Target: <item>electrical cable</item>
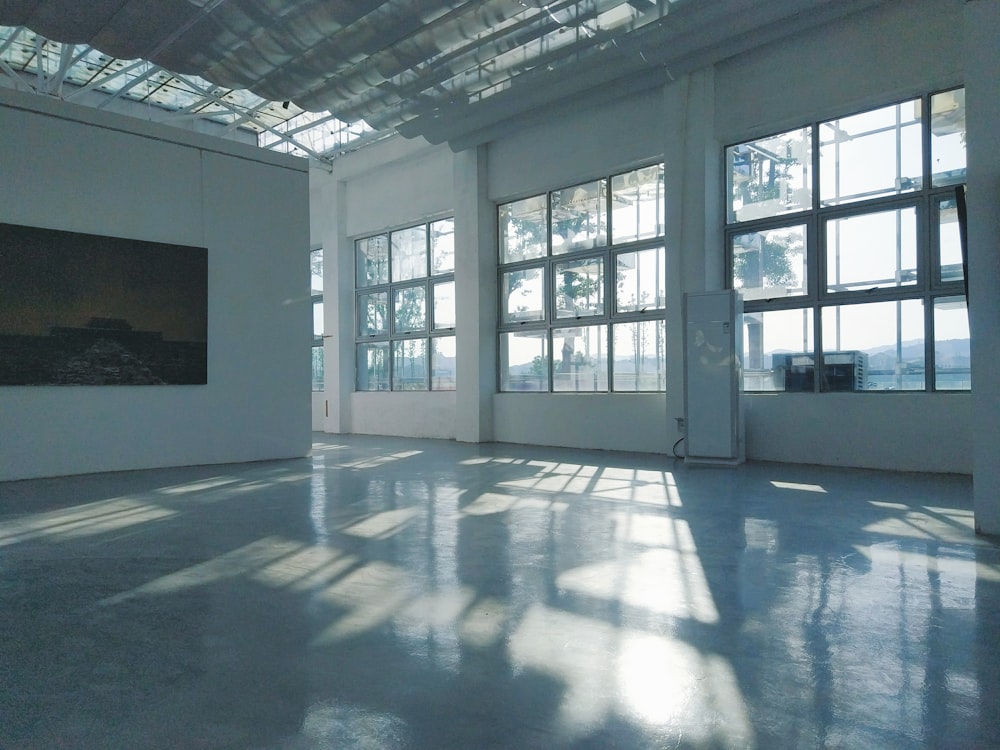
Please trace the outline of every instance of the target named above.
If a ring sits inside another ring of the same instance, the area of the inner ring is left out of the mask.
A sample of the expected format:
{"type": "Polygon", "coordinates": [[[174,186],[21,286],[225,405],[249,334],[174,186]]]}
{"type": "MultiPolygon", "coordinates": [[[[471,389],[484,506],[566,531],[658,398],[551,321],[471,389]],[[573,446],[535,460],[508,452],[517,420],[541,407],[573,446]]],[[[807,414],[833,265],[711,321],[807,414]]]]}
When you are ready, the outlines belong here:
{"type": "Polygon", "coordinates": [[[677,459],[682,459],[685,457],[677,453],[677,447],[685,440],[684,436],[680,437],[674,444],[672,448],[673,455],[677,459]]]}

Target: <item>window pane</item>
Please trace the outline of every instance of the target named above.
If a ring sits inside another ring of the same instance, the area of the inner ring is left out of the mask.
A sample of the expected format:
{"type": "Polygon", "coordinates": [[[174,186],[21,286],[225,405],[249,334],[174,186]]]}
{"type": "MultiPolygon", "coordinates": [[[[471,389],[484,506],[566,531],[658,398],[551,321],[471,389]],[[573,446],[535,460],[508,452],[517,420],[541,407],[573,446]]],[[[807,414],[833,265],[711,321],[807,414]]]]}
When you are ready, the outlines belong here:
{"type": "Polygon", "coordinates": [[[394,290],[394,333],[402,333],[426,330],[426,289],[422,285],[394,290]]]}
{"type": "Polygon", "coordinates": [[[425,225],[418,226],[392,232],[390,236],[391,249],[392,281],[396,282],[425,277],[427,273],[427,237],[425,225]]]}
{"type": "Polygon", "coordinates": [[[922,157],[920,99],[910,101],[853,116],[825,122],[820,125],[820,194],[822,204],[829,205],[922,189],[922,157]]]}
{"type": "Polygon", "coordinates": [[[554,265],[555,286],[556,318],[575,318],[585,316],[600,315],[604,313],[604,263],[602,257],[598,257],[558,263],[554,265]]]}
{"type": "Polygon", "coordinates": [[[876,390],[921,390],[925,389],[924,321],[922,300],[915,299],[823,308],[821,312],[824,373],[821,390],[828,391],[876,390]]]}
{"type": "Polygon", "coordinates": [[[616,258],[616,280],[615,313],[652,310],[665,308],[665,253],[663,247],[631,252],[619,253],[616,258]]]}
{"type": "Polygon", "coordinates": [[[503,323],[545,320],[544,287],[544,268],[538,267],[502,273],[501,291],[504,300],[503,307],[503,323]]]}
{"type": "Polygon", "coordinates": [[[794,226],[749,233],[733,236],[731,248],[733,288],[742,291],[745,300],[774,299],[807,294],[806,224],[794,226]]]}
{"type": "Polygon", "coordinates": [[[945,199],[938,202],[938,240],[940,264],[939,275],[939,280],[943,282],[960,281],[964,279],[963,261],[961,246],[961,238],[956,199],[945,199]]]}
{"type": "Polygon", "coordinates": [[[549,366],[547,350],[547,332],[535,330],[500,334],[500,390],[505,392],[514,391],[548,391],[548,374],[549,366]]]}
{"type": "Polygon", "coordinates": [[[932,180],[935,186],[964,182],[966,178],[965,119],[965,93],[963,88],[936,94],[931,97],[931,146],[932,180]]]}
{"type": "Polygon", "coordinates": [[[389,391],[389,344],[384,342],[357,345],[357,391],[389,391]]]}
{"type": "Polygon", "coordinates": [[[613,326],[613,340],[614,360],[612,364],[613,372],[613,390],[618,391],[665,391],[665,323],[662,319],[636,322],[617,324],[613,326]]]}
{"type": "Polygon", "coordinates": [[[321,338],[324,333],[324,305],[322,301],[313,302],[313,338],[321,338]]]}
{"type": "Polygon", "coordinates": [[[831,220],[826,225],[827,291],[831,292],[878,287],[888,287],[915,284],[917,280],[916,259],[916,208],[910,207],[831,220]]]}
{"type": "Polygon", "coordinates": [[[743,388],[747,391],[812,391],[814,387],[814,332],[812,308],[743,313],[743,388]]]}
{"type": "Polygon", "coordinates": [[[385,234],[356,241],[357,287],[364,287],[389,283],[388,250],[388,238],[385,234]]]}
{"type": "Polygon", "coordinates": [[[432,275],[454,272],[454,218],[449,218],[431,223],[430,228],[431,252],[431,263],[432,275]]]}
{"type": "Polygon", "coordinates": [[[311,346],[312,354],[312,391],[322,391],[324,388],[324,351],[322,346],[311,346]]]}
{"type": "Polygon", "coordinates": [[[310,252],[311,290],[312,295],[323,294],[323,250],[319,249],[310,252]]]}
{"type": "Polygon", "coordinates": [[[393,361],[392,374],[392,390],[397,391],[427,390],[427,339],[409,339],[392,342],[393,361]]]}
{"type": "Polygon", "coordinates": [[[433,284],[433,325],[435,330],[455,328],[456,318],[455,295],[455,281],[433,284]]]}
{"type": "Polygon", "coordinates": [[[971,386],[970,338],[967,306],[964,296],[939,298],[934,301],[935,371],[935,389],[940,390],[969,390],[971,386]]]}
{"type": "Polygon", "coordinates": [[[634,241],[663,235],[664,207],[664,169],[662,163],[615,176],[611,179],[612,240],[614,244],[634,241]]]}
{"type": "Polygon", "coordinates": [[[436,390],[456,390],[456,336],[442,336],[431,338],[431,360],[432,364],[431,377],[431,389],[436,390]]]}
{"type": "Polygon", "coordinates": [[[807,127],[727,148],[726,154],[730,201],[728,215],[728,222],[744,221],[812,208],[812,129],[807,127]]]}
{"type": "Polygon", "coordinates": [[[506,204],[500,205],[498,219],[500,243],[500,264],[544,257],[547,253],[547,202],[545,194],[506,204]]]}
{"type": "Polygon", "coordinates": [[[599,247],[607,245],[606,190],[606,180],[592,182],[552,192],[552,217],[551,246],[553,255],[575,250],[599,247]]]}
{"type": "Polygon", "coordinates": [[[608,391],[608,327],[604,325],[553,329],[553,391],[608,391]]]}
{"type": "Polygon", "coordinates": [[[359,295],[359,321],[358,332],[360,336],[370,336],[383,334],[387,332],[388,321],[387,319],[388,293],[384,291],[359,295]]]}

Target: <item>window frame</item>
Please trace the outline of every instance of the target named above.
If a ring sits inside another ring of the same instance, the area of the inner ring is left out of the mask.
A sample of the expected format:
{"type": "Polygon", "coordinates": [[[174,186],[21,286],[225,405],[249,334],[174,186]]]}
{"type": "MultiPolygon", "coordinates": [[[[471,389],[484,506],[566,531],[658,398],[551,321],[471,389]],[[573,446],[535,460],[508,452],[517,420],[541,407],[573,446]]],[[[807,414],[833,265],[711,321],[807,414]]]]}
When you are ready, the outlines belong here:
{"type": "MultiPolygon", "coordinates": [[[[325,327],[323,333],[317,334],[314,321],[311,347],[312,379],[312,392],[324,392],[325,386],[324,349],[325,327]],[[318,357],[320,378],[316,378],[317,349],[319,350],[318,357]]],[[[311,248],[309,255],[310,263],[310,280],[314,276],[315,264],[318,257],[319,278],[323,280],[324,251],[322,247],[311,248]]],[[[315,322],[315,309],[317,304],[324,305],[324,285],[322,281],[318,290],[313,287],[312,281],[310,281],[310,304],[313,311],[315,322]]]]}

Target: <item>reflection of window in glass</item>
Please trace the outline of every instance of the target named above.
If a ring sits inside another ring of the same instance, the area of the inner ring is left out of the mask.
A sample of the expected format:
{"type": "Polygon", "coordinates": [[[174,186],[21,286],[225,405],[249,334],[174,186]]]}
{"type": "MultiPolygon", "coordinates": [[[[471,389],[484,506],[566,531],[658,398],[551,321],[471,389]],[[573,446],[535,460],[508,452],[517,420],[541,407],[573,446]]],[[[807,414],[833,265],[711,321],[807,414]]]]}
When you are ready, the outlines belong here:
{"type": "Polygon", "coordinates": [[[323,350],[322,346],[311,346],[312,358],[312,391],[322,391],[324,388],[324,371],[323,350]]]}
{"type": "Polygon", "coordinates": [[[664,172],[662,163],[613,176],[611,180],[611,202],[612,240],[613,244],[636,241],[663,235],[664,197],[664,172]]]}
{"type": "Polygon", "coordinates": [[[544,292],[544,267],[538,267],[502,273],[501,290],[505,303],[504,307],[503,322],[541,321],[545,319],[544,292]]]}
{"type": "Polygon", "coordinates": [[[932,181],[935,186],[963,183],[966,179],[966,153],[965,98],[964,89],[959,88],[939,93],[931,96],[931,155],[932,181]]]}
{"type": "Polygon", "coordinates": [[[390,389],[389,378],[389,345],[387,341],[358,345],[356,361],[357,367],[357,390],[362,391],[386,391],[390,389]]]}
{"type": "Polygon", "coordinates": [[[561,262],[554,265],[554,282],[557,286],[556,295],[556,318],[571,318],[604,314],[604,270],[603,257],[597,257],[561,262]]]}
{"type": "Polygon", "coordinates": [[[426,288],[422,286],[414,286],[395,289],[393,306],[394,314],[394,333],[408,333],[426,330],[426,288]]]}
{"type": "Polygon", "coordinates": [[[917,217],[915,207],[855,215],[828,221],[826,227],[827,287],[828,292],[913,284],[917,283],[916,248],[917,217]]]}
{"type": "Polygon", "coordinates": [[[742,292],[744,301],[756,299],[772,299],[806,294],[807,275],[806,270],[806,224],[734,235],[731,240],[732,287],[742,292]]]}
{"type": "Polygon", "coordinates": [[[607,361],[608,355],[607,326],[603,325],[553,329],[553,391],[608,391],[608,372],[607,361]]]}
{"type": "Polygon", "coordinates": [[[820,147],[820,198],[824,206],[917,190],[923,187],[921,128],[921,101],[916,99],[864,113],[821,123],[819,127],[820,147]]]}
{"type": "Polygon", "coordinates": [[[456,356],[456,336],[451,336],[431,337],[431,390],[455,390],[456,384],[457,361],[456,356]]]}
{"type": "Polygon", "coordinates": [[[744,221],[812,208],[812,140],[810,128],[803,128],[730,147],[726,151],[729,195],[729,222],[744,221]]]}
{"type": "Polygon", "coordinates": [[[392,282],[411,280],[427,276],[427,240],[426,227],[422,225],[401,230],[394,231],[390,234],[392,282]]]}
{"type": "Polygon", "coordinates": [[[451,329],[455,328],[456,315],[455,298],[455,281],[450,281],[433,284],[433,320],[434,330],[451,329]]]}
{"type": "Polygon", "coordinates": [[[324,387],[324,365],[323,342],[324,327],[323,310],[323,248],[310,251],[310,278],[311,298],[313,306],[313,336],[311,357],[312,369],[312,391],[322,391],[324,387]]]}
{"type": "Polygon", "coordinates": [[[605,200],[606,192],[606,180],[600,180],[552,192],[551,202],[552,222],[551,235],[551,244],[552,254],[559,254],[576,250],[596,248],[607,244],[607,225],[605,200]]]}
{"type": "Polygon", "coordinates": [[[547,330],[542,330],[500,333],[500,390],[505,392],[514,391],[549,391],[549,364],[547,350],[547,330]]]}
{"type": "Polygon", "coordinates": [[[648,320],[613,325],[613,342],[614,360],[612,364],[613,378],[613,390],[620,392],[665,391],[665,320],[648,320]]]}
{"type": "Polygon", "coordinates": [[[946,199],[938,200],[938,241],[940,261],[940,269],[939,282],[964,281],[963,259],[961,245],[961,238],[956,199],[946,199]]]}
{"type": "Polygon", "coordinates": [[[387,235],[379,235],[359,240],[355,243],[356,249],[357,287],[365,287],[388,283],[389,279],[389,247],[387,235]]]}
{"type": "Polygon", "coordinates": [[[431,274],[435,275],[454,271],[454,219],[450,218],[430,223],[431,265],[431,274]]]}
{"type": "Polygon", "coordinates": [[[427,338],[397,340],[392,342],[392,390],[427,390],[427,338]]]}
{"type": "Polygon", "coordinates": [[[388,297],[387,292],[383,291],[359,295],[359,328],[358,335],[363,336],[372,336],[387,333],[388,323],[387,319],[388,297]]]}
{"type": "Polygon", "coordinates": [[[743,313],[743,371],[744,391],[812,391],[814,380],[814,329],[812,308],[763,311],[743,313]]]}
{"type": "Polygon", "coordinates": [[[663,246],[630,252],[622,252],[616,255],[616,272],[615,313],[621,313],[664,309],[666,304],[665,291],[665,254],[663,246]]]}
{"type": "Polygon", "coordinates": [[[508,263],[543,257],[546,255],[548,231],[547,226],[547,196],[542,195],[500,205],[498,213],[500,244],[500,263],[508,263]]]}
{"type": "Polygon", "coordinates": [[[935,390],[971,390],[971,367],[969,326],[967,304],[964,296],[936,297],[934,305],[935,390]]]}
{"type": "Polygon", "coordinates": [[[893,301],[825,307],[820,311],[823,341],[823,373],[821,391],[901,390],[923,390],[925,386],[924,312],[922,299],[906,299],[893,301]]]}

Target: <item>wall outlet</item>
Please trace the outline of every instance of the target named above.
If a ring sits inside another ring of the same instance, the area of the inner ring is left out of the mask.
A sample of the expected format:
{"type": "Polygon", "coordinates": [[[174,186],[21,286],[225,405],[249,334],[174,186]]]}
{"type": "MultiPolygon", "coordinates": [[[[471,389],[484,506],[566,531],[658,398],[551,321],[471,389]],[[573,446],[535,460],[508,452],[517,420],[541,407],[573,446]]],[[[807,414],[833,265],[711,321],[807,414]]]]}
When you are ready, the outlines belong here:
{"type": "Polygon", "coordinates": [[[682,433],[685,432],[686,427],[685,418],[683,417],[677,417],[675,418],[677,425],[677,430],[682,433]]]}

